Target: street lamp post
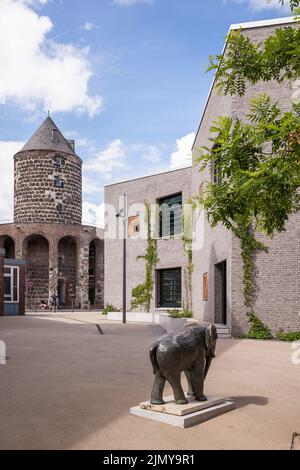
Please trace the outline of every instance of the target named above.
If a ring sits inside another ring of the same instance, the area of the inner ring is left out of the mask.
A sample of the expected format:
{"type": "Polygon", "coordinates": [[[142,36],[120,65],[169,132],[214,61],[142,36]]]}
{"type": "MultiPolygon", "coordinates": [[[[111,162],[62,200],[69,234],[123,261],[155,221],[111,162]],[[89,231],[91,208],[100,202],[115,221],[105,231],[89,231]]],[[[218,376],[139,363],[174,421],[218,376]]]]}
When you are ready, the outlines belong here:
{"type": "MultiPolygon", "coordinates": [[[[127,212],[128,214],[127,201],[127,195],[123,193],[123,205],[122,209],[118,212],[116,216],[118,219],[122,218],[123,226],[123,231],[122,235],[123,241],[123,283],[122,281],[123,287],[123,291],[122,295],[123,301],[123,309],[122,307],[123,315],[123,324],[127,324],[127,301],[126,297],[127,283],[127,258],[126,260],[127,252],[127,247],[128,225],[128,219],[127,212]]],[[[120,237],[120,232],[119,235],[120,237]]]]}
{"type": "Polygon", "coordinates": [[[126,294],[127,284],[127,240],[128,230],[127,223],[128,225],[127,210],[127,197],[125,193],[123,196],[124,197],[123,202],[123,237],[123,324],[127,324],[127,298],[126,294]]]}

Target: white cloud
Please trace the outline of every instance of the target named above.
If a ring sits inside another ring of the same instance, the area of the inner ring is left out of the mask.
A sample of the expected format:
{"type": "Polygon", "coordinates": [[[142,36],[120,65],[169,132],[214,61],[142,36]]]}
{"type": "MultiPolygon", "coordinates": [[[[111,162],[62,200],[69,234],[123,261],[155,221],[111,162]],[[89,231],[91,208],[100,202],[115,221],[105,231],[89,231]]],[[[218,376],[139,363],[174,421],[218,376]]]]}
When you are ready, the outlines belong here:
{"type": "Polygon", "coordinates": [[[87,31],[91,31],[99,28],[98,27],[95,23],[89,22],[88,21],[82,26],[82,30],[83,29],[87,31]]]}
{"type": "Polygon", "coordinates": [[[97,180],[85,175],[83,177],[83,193],[85,196],[96,195],[104,192],[104,189],[102,183],[97,180]]]}
{"type": "Polygon", "coordinates": [[[142,4],[142,3],[146,4],[150,4],[154,1],[152,0],[113,0],[113,3],[117,4],[121,6],[131,6],[137,4],[142,4]]]}
{"type": "Polygon", "coordinates": [[[88,86],[92,73],[88,58],[89,48],[81,49],[71,44],[63,44],[49,38],[49,33],[53,29],[53,25],[49,17],[41,16],[31,8],[35,6],[47,4],[47,0],[0,0],[0,70],[0,103],[12,102],[27,111],[33,112],[41,108],[45,111],[49,109],[53,112],[61,112],[76,111],[81,113],[86,112],[92,117],[102,108],[102,99],[99,95],[91,96],[88,91],[88,86]]]}
{"type": "Polygon", "coordinates": [[[102,203],[98,205],[94,203],[87,202],[83,202],[83,224],[95,226],[103,228],[105,225],[105,205],[106,204],[102,203]]]}
{"type": "Polygon", "coordinates": [[[13,156],[22,148],[24,144],[23,142],[9,141],[0,141],[0,172],[1,176],[0,195],[0,222],[11,221],[13,218],[13,198],[14,176],[14,165],[13,156]]]}
{"type": "Polygon", "coordinates": [[[248,3],[249,7],[253,10],[256,11],[260,11],[266,9],[271,9],[276,10],[280,9],[283,11],[290,11],[289,5],[289,1],[287,0],[286,4],[283,6],[280,2],[279,4],[279,0],[272,0],[269,2],[266,0],[223,0],[224,3],[232,2],[240,4],[244,3],[248,3]]]}
{"type": "Polygon", "coordinates": [[[127,169],[126,153],[126,149],[124,143],[119,139],[115,139],[103,150],[99,152],[96,156],[88,161],[85,166],[85,171],[91,171],[98,172],[103,175],[108,174],[114,171],[127,169]]]}
{"type": "Polygon", "coordinates": [[[156,163],[161,161],[161,154],[159,148],[156,146],[148,146],[146,149],[146,153],[144,154],[142,158],[146,161],[152,162],[156,163]]]}
{"type": "Polygon", "coordinates": [[[46,5],[48,2],[48,0],[20,0],[20,2],[24,2],[22,3],[27,4],[34,7],[37,7],[46,5]]]}
{"type": "Polygon", "coordinates": [[[170,164],[170,169],[174,169],[193,164],[192,163],[192,147],[195,137],[195,133],[191,133],[177,140],[177,150],[171,155],[170,164]]]}

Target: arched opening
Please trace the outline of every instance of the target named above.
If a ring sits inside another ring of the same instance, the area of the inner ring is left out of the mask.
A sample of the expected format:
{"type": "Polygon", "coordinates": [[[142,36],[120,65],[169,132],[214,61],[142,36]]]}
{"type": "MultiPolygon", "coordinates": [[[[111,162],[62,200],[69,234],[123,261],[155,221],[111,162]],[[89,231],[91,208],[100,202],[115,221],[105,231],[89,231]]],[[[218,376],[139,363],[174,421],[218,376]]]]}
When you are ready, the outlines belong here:
{"type": "Polygon", "coordinates": [[[98,308],[102,308],[104,303],[104,256],[103,241],[96,239],[90,243],[89,248],[89,302],[94,306],[98,308]]]}
{"type": "Polygon", "coordinates": [[[29,308],[36,308],[43,301],[48,302],[49,296],[49,244],[47,239],[40,235],[31,235],[24,240],[23,245],[23,256],[27,261],[26,286],[26,303],[29,308]]]}
{"type": "Polygon", "coordinates": [[[76,240],[72,237],[68,236],[60,239],[58,246],[58,280],[57,293],[59,305],[62,308],[66,308],[76,304],[76,290],[77,278],[76,274],[77,268],[77,247],[76,240]]]}
{"type": "Polygon", "coordinates": [[[15,259],[15,243],[12,237],[11,237],[7,235],[4,235],[0,237],[0,248],[4,249],[5,251],[5,257],[9,259],[15,259]]]}

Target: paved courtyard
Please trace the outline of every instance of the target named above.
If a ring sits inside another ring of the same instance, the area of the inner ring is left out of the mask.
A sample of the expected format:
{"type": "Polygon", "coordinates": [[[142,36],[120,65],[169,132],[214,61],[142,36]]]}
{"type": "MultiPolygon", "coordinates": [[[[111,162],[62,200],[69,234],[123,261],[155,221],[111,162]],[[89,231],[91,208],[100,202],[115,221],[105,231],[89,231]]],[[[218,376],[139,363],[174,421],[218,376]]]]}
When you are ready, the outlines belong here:
{"type": "Polygon", "coordinates": [[[0,318],[0,340],[6,341],[8,358],[7,365],[0,367],[0,449],[184,449],[289,449],[293,433],[300,430],[300,367],[291,363],[291,344],[242,340],[219,340],[217,354],[206,383],[206,393],[234,397],[237,406],[236,410],[192,428],[185,430],[146,420],[129,415],[129,408],[148,398],[151,389],[153,378],[148,356],[148,347],[152,340],[163,333],[159,326],[130,324],[126,326],[110,323],[93,313],[76,313],[70,314],[0,318]],[[101,324],[104,335],[100,335],[95,323],[101,324]]]}

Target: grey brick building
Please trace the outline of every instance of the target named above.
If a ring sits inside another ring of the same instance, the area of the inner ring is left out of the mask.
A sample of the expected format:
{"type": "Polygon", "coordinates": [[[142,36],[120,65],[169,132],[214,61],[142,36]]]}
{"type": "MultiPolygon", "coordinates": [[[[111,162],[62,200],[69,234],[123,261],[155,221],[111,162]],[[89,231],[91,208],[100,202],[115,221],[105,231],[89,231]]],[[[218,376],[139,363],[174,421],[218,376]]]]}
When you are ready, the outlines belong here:
{"type": "Polygon", "coordinates": [[[104,249],[103,230],[81,225],[82,215],[82,162],[76,153],[74,141],[67,141],[51,118],[46,119],[26,144],[14,157],[14,223],[0,225],[0,248],[5,249],[7,258],[27,260],[26,280],[26,306],[32,308],[49,299],[49,295],[57,294],[61,305],[66,307],[71,306],[87,308],[90,302],[102,308],[104,299],[104,249]]]}
{"type": "Polygon", "coordinates": [[[123,209],[123,194],[128,195],[128,223],[127,261],[128,265],[127,276],[127,290],[128,308],[130,308],[131,294],[133,288],[144,281],[145,275],[145,261],[136,257],[145,255],[147,244],[146,237],[147,228],[145,224],[145,207],[144,202],[148,201],[152,208],[152,236],[158,236],[157,246],[159,261],[156,267],[155,278],[155,284],[151,308],[181,307],[187,298],[184,282],[184,270],[186,269],[187,261],[181,234],[181,212],[176,212],[171,230],[171,234],[162,222],[160,228],[155,212],[155,205],[169,202],[173,205],[185,203],[191,195],[191,167],[162,173],[146,177],[105,186],[105,198],[107,215],[106,220],[105,251],[105,302],[118,307],[122,307],[122,234],[121,219],[116,218],[116,214],[123,209]],[[173,304],[168,305],[170,293],[174,295],[173,304]],[[162,286],[166,286],[167,292],[162,292],[162,286]]]}
{"type": "MultiPolygon", "coordinates": [[[[234,336],[248,331],[247,312],[243,300],[243,273],[239,242],[228,230],[221,226],[212,230],[203,213],[194,213],[194,222],[192,304],[194,316],[199,319],[227,325],[234,336]]],[[[221,115],[236,116],[243,118],[247,115],[249,99],[254,95],[265,92],[280,103],[284,109],[290,109],[293,89],[293,83],[260,83],[254,86],[248,86],[245,96],[219,96],[213,81],[203,113],[193,148],[193,168],[179,170],[112,185],[105,187],[105,202],[119,208],[118,198],[124,193],[128,194],[128,207],[143,202],[145,198],[152,202],[159,202],[165,196],[175,196],[182,193],[182,204],[193,194],[199,194],[206,182],[211,180],[213,176],[210,171],[200,171],[195,164],[199,147],[211,145],[209,129],[214,119],[221,115]]],[[[300,330],[300,214],[296,214],[288,220],[285,233],[278,234],[272,239],[263,239],[270,252],[258,254],[256,260],[257,275],[254,309],[263,321],[275,332],[281,330],[300,330]]],[[[153,297],[152,308],[183,306],[186,301],[184,285],[184,270],[186,266],[186,257],[180,235],[159,237],[158,244],[160,262],[157,267],[153,297]],[[173,293],[170,304],[163,299],[173,293]],[[181,284],[180,299],[176,295],[176,289],[179,296],[178,284],[181,284]],[[178,270],[170,272],[170,268],[178,270]]],[[[106,239],[105,270],[105,301],[121,308],[122,280],[122,241],[106,239]]],[[[145,253],[146,241],[135,239],[136,235],[130,234],[128,242],[128,276],[127,297],[131,298],[131,289],[144,279],[143,261],[137,261],[137,256],[145,253]]],[[[254,41],[259,42],[275,31],[275,27],[293,23],[293,18],[232,25],[231,29],[242,29],[244,34],[254,41]]],[[[111,212],[107,218],[107,233],[115,223],[115,216],[111,212]]],[[[134,210],[129,216],[129,223],[137,215],[134,210]]]]}

